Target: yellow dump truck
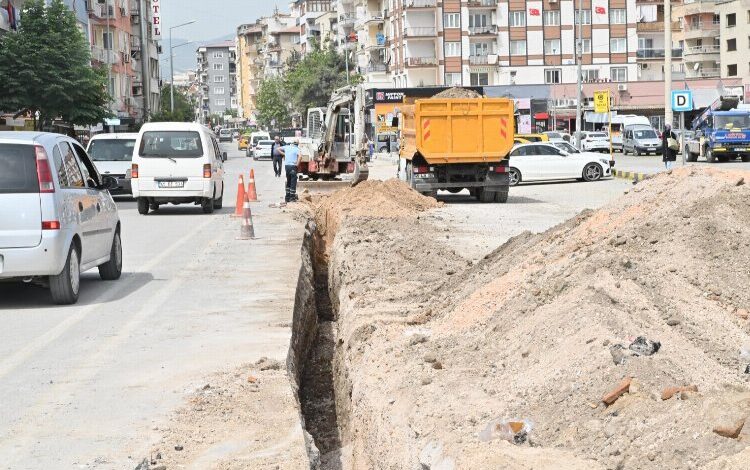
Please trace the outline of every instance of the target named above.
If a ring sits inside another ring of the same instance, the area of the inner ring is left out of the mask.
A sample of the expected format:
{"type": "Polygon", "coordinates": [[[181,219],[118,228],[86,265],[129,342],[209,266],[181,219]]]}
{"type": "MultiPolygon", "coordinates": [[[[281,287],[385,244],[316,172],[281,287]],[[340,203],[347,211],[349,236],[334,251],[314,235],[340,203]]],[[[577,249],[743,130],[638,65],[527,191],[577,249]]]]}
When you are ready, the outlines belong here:
{"type": "Polygon", "coordinates": [[[508,157],[514,143],[514,102],[504,98],[432,98],[415,101],[413,105],[404,105],[401,110],[401,124],[402,142],[400,154],[407,182],[412,188],[426,195],[435,195],[438,189],[456,193],[466,189],[481,202],[507,202],[509,188],[508,169],[508,157]]]}

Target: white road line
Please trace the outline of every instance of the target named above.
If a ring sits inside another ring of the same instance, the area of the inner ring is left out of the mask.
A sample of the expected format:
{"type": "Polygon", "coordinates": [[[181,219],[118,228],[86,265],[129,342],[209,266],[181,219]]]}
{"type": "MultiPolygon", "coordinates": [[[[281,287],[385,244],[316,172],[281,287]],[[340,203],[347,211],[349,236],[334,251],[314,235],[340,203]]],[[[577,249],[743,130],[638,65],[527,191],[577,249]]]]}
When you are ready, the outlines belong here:
{"type": "MultiPolygon", "coordinates": [[[[58,338],[101,306],[102,303],[111,301],[121,292],[128,288],[138,278],[134,276],[115,283],[115,287],[106,290],[92,300],[90,304],[65,319],[15,353],[6,357],[0,364],[0,378],[4,377],[19,366],[31,356],[58,338]]],[[[170,256],[192,237],[213,222],[222,219],[211,217],[180,238],[166,250],[138,268],[135,272],[148,272],[170,256]]]]}

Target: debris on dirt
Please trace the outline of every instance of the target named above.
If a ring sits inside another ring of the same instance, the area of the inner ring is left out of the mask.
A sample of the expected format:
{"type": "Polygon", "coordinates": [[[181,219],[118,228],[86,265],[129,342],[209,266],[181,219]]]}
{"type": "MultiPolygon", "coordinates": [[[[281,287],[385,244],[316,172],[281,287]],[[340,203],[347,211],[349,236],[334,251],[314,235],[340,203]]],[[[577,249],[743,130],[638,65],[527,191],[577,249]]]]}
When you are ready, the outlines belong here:
{"type": "Polygon", "coordinates": [[[629,391],[632,380],[632,377],[626,377],[612,390],[602,397],[602,402],[609,406],[615,403],[621,396],[629,391]]]}
{"type": "Polygon", "coordinates": [[[282,364],[280,361],[266,357],[262,357],[254,364],[260,371],[273,370],[279,370],[282,368],[282,364]]]}
{"type": "Polygon", "coordinates": [[[727,425],[718,425],[713,428],[713,432],[720,436],[732,439],[738,438],[745,424],[745,418],[738,420],[731,424],[727,425]]]}
{"type": "Polygon", "coordinates": [[[250,383],[256,383],[258,379],[254,376],[250,375],[247,378],[247,382],[250,383]]]}
{"type": "Polygon", "coordinates": [[[511,420],[497,419],[490,422],[478,435],[479,441],[486,442],[497,439],[504,440],[516,444],[522,444],[526,442],[529,434],[532,430],[534,424],[529,420],[521,420],[517,419],[511,420]]]}
{"type": "Polygon", "coordinates": [[[181,451],[185,448],[181,445],[177,445],[173,448],[177,451],[181,451]]]}
{"type": "Polygon", "coordinates": [[[473,90],[465,88],[457,87],[453,87],[442,91],[433,96],[433,98],[481,98],[482,95],[473,90]]]}
{"type": "Polygon", "coordinates": [[[678,386],[665,388],[662,392],[661,397],[662,400],[668,400],[674,396],[680,394],[684,392],[697,392],[698,390],[697,385],[690,385],[688,386],[678,386]]]}
{"type": "Polygon", "coordinates": [[[636,355],[641,356],[649,356],[654,354],[660,350],[661,344],[660,342],[650,340],[642,336],[638,336],[629,346],[628,349],[635,352],[636,355]]]}

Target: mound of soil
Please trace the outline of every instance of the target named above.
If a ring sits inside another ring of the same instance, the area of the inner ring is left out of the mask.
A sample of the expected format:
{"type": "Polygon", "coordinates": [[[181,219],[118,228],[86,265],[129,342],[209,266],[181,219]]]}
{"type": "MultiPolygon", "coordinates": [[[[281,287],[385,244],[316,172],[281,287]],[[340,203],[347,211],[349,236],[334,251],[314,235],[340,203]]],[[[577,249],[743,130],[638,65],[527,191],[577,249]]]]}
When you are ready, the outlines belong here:
{"type": "Polygon", "coordinates": [[[481,98],[482,95],[470,89],[463,88],[457,87],[453,87],[440,92],[433,96],[435,98],[481,98]]]}

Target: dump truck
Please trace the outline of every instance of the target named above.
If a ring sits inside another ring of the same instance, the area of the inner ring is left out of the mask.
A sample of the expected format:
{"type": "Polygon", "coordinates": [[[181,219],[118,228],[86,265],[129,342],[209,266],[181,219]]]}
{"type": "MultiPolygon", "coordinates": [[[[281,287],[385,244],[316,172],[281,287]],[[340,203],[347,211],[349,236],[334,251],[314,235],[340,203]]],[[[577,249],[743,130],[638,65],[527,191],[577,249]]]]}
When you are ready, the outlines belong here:
{"type": "Polygon", "coordinates": [[[741,158],[743,162],[750,162],[750,110],[740,108],[741,97],[737,96],[721,96],[711,105],[692,121],[693,138],[687,141],[684,149],[687,161],[694,162],[700,157],[706,158],[707,162],[712,163],[716,161],[724,162],[732,159],[741,158]]]}
{"type": "Polygon", "coordinates": [[[508,169],[510,152],[514,143],[514,102],[506,98],[481,98],[433,98],[416,100],[413,105],[404,105],[400,111],[401,142],[399,172],[404,168],[404,179],[414,189],[422,194],[435,196],[438,190],[446,190],[455,194],[466,189],[481,202],[507,202],[509,187],[508,169]]]}

